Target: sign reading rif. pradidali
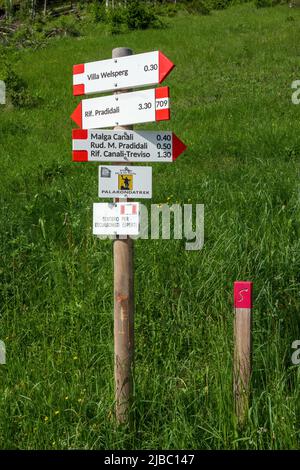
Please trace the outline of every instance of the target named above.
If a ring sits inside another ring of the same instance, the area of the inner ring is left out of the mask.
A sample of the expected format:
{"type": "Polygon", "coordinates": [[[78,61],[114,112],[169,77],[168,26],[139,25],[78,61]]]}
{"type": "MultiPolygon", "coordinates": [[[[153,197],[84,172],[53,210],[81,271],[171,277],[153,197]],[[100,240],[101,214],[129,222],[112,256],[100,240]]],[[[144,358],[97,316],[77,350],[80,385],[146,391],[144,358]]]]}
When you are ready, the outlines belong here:
{"type": "Polygon", "coordinates": [[[141,123],[152,122],[170,119],[170,110],[169,87],[163,87],[159,88],[143,90],[127,93],[118,94],[82,100],[71,116],[73,120],[80,128],[87,129],[101,128],[119,126],[141,123]]]}
{"type": "Polygon", "coordinates": [[[166,56],[159,51],[155,51],[93,62],[82,64],[73,65],[73,93],[75,96],[79,95],[130,88],[149,85],[155,85],[162,82],[175,66],[166,56]]]}
{"type": "Polygon", "coordinates": [[[132,166],[99,166],[99,197],[104,198],[152,198],[152,167],[132,166]]]}

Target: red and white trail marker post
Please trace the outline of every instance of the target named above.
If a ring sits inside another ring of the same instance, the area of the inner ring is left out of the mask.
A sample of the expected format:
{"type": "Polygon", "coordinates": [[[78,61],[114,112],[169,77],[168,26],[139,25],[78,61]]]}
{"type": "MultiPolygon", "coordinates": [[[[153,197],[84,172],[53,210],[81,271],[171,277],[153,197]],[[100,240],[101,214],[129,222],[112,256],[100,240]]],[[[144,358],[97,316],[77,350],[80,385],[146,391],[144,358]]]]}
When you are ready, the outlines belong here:
{"type": "Polygon", "coordinates": [[[238,423],[241,425],[245,422],[249,406],[250,387],[252,360],[252,289],[253,283],[246,281],[236,281],[234,284],[234,309],[235,313],[234,324],[234,389],[235,411],[238,423]]]}
{"type": "Polygon", "coordinates": [[[138,235],[139,227],[139,205],[135,202],[129,202],[128,198],[152,198],[152,168],[130,165],[136,162],[173,162],[187,148],[179,138],[171,131],[133,131],[132,124],[170,120],[170,96],[168,87],[130,91],[134,88],[160,84],[173,69],[174,64],[159,51],[134,55],[130,48],[117,48],[112,51],[112,59],[82,64],[78,64],[73,67],[73,92],[74,96],[112,91],[116,92],[112,95],[85,99],[80,102],[71,116],[80,129],[73,129],[72,142],[73,162],[111,162],[116,165],[100,165],[99,170],[99,198],[114,198],[113,203],[95,203],[93,207],[93,234],[98,235],[116,235],[113,245],[114,261],[114,337],[115,359],[115,399],[117,424],[129,422],[129,414],[132,395],[134,346],[134,267],[133,240],[129,235],[138,235]],[[103,129],[111,126],[113,130],[103,129]]]}

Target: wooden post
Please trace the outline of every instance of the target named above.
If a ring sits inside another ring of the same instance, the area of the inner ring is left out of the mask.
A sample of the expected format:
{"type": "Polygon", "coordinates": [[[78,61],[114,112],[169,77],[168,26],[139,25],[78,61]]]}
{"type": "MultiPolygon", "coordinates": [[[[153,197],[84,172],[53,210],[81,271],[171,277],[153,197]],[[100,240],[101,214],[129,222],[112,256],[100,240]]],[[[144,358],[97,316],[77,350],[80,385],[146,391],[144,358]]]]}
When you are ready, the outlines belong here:
{"type": "Polygon", "coordinates": [[[234,306],[235,310],[234,329],[234,389],[235,411],[239,425],[243,425],[246,419],[249,406],[250,385],[252,361],[252,334],[251,330],[252,318],[252,282],[236,281],[234,284],[234,306]]]}
{"type": "MultiPolygon", "coordinates": [[[[134,303],[133,240],[129,237],[121,239],[117,237],[113,244],[114,264],[114,337],[115,359],[115,387],[116,419],[118,424],[126,424],[129,419],[129,411],[132,397],[133,379],[134,337],[134,303]]],[[[131,55],[133,54],[132,50],[127,48],[117,48],[112,50],[112,58],[116,58],[131,55]]],[[[114,129],[133,129],[133,126],[118,127],[114,129]]],[[[121,90],[124,92],[129,90],[121,90]]]]}

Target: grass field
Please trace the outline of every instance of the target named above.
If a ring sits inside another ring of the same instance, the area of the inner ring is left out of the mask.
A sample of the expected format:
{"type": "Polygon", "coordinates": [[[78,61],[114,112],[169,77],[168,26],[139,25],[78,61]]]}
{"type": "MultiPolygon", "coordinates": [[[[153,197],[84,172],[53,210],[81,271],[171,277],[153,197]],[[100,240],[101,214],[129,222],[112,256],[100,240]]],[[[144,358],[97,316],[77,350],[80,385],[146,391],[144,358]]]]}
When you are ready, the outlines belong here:
{"type": "Polygon", "coordinates": [[[32,109],[2,109],[0,116],[1,189],[0,336],[7,348],[7,364],[0,366],[0,448],[17,449],[299,449],[300,419],[299,379],[300,367],[291,364],[292,341],[300,338],[300,232],[299,171],[300,142],[299,129],[300,107],[291,103],[291,82],[300,78],[300,11],[286,6],[256,10],[252,3],[213,13],[210,17],[180,15],[169,20],[169,28],[111,36],[97,24],[83,37],[54,40],[44,49],[23,51],[15,69],[28,81],[31,92],[41,97],[40,105],[32,109]],[[110,58],[112,48],[125,45],[136,53],[160,49],[177,65],[165,83],[171,87],[172,118],[169,123],[136,126],[141,129],[172,129],[188,146],[188,150],[172,165],[153,165],[153,203],[176,202],[205,204],[205,244],[201,251],[185,251],[183,240],[137,240],[135,244],[135,289],[136,293],[134,426],[131,431],[114,427],[112,242],[91,236],[92,204],[98,200],[97,165],[71,162],[71,121],[69,117],[79,101],[71,95],[72,64],[110,58]],[[254,281],[252,403],[247,424],[242,430],[236,427],[233,412],[232,381],[233,320],[232,297],[233,282],[238,279],[254,281]]]}

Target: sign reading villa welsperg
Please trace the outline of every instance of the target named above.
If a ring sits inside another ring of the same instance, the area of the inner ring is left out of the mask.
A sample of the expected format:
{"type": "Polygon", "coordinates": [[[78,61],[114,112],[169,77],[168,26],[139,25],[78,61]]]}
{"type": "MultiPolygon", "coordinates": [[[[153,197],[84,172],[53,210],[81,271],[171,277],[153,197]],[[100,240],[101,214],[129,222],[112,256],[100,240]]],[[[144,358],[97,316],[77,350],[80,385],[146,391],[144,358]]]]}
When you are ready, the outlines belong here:
{"type": "Polygon", "coordinates": [[[73,93],[75,96],[100,92],[104,92],[149,85],[155,85],[162,82],[175,66],[164,54],[158,51],[151,52],[98,61],[81,64],[73,65],[73,93]]]}
{"type": "Polygon", "coordinates": [[[101,166],[99,168],[99,197],[102,198],[152,198],[152,167],[134,166],[101,166]]]}

